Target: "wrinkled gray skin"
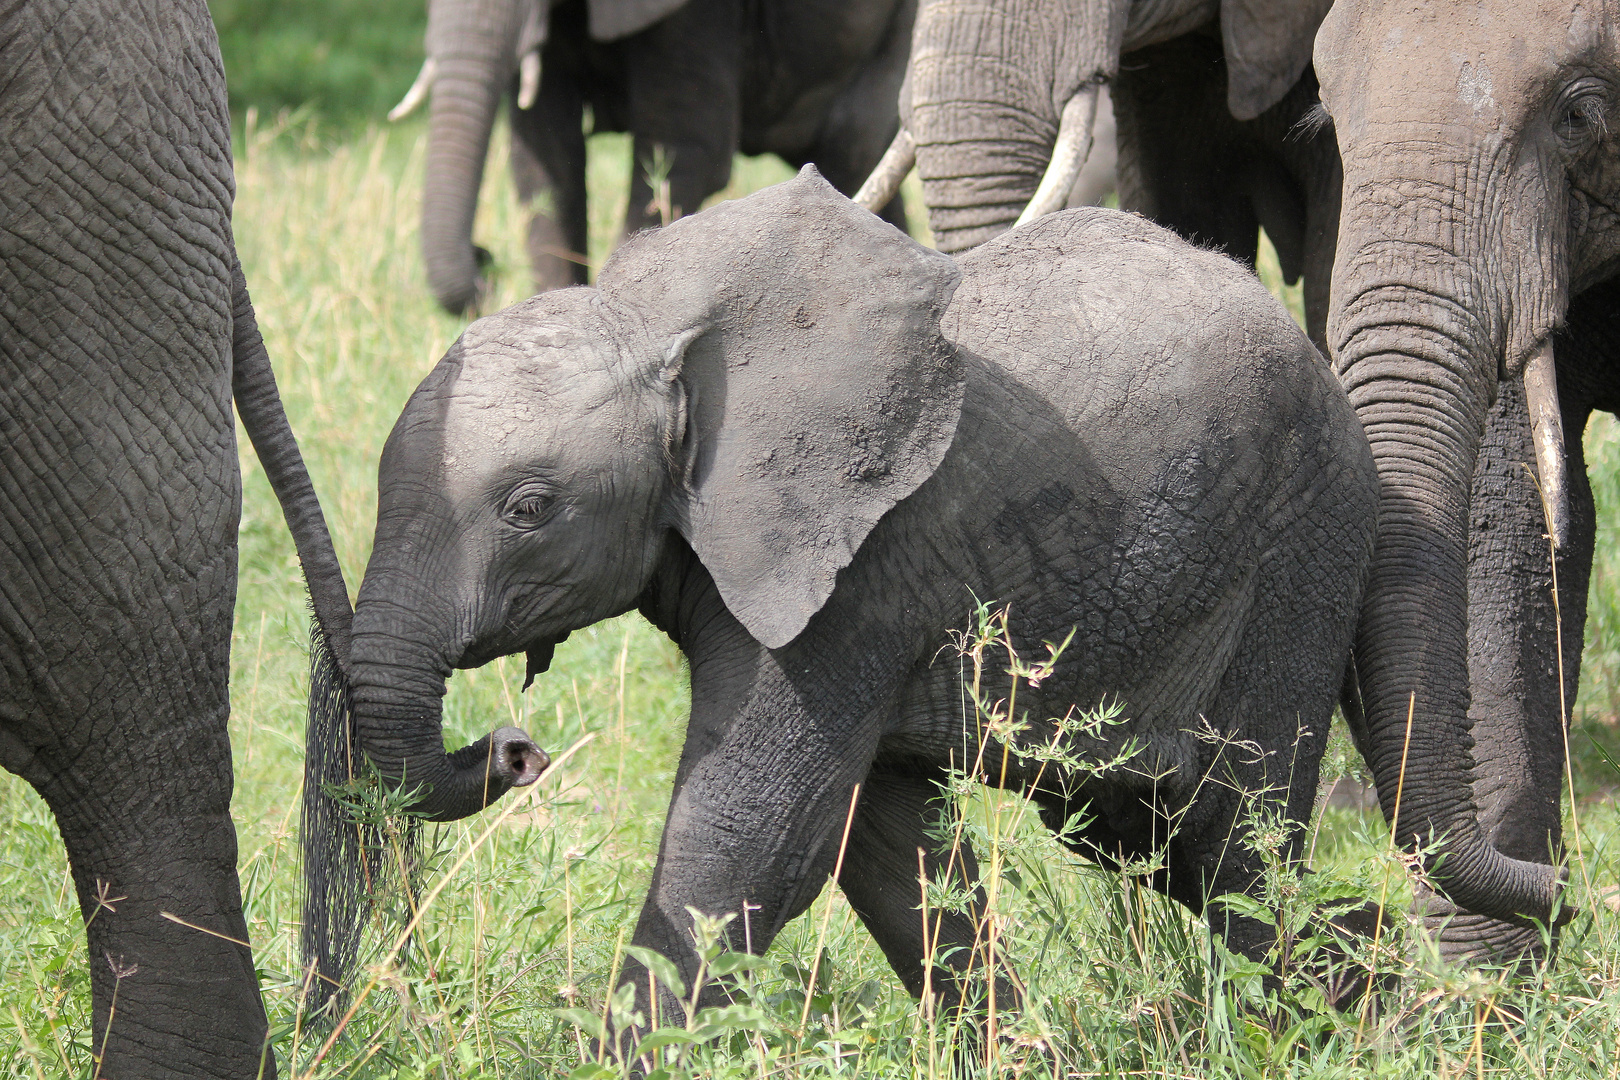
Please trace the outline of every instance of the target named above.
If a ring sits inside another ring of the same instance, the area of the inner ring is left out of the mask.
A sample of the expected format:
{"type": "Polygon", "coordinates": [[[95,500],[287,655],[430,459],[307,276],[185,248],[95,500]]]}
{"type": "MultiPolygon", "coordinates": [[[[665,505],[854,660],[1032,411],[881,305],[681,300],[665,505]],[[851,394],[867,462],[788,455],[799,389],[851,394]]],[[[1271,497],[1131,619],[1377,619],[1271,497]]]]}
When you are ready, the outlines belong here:
{"type": "Polygon", "coordinates": [[[963,251],[1010,228],[1033,196],[1051,157],[1064,105],[1083,87],[1096,81],[1110,86],[1117,125],[1119,204],[1252,266],[1261,224],[1272,239],[1288,281],[1304,275],[1307,324],[1318,342],[1324,327],[1340,178],[1331,136],[1289,132],[1315,101],[1315,81],[1309,69],[1312,36],[1326,4],[1318,0],[1001,0],[921,0],[901,107],[902,121],[917,145],[916,161],[935,239],[942,251],[963,251]]]}
{"type": "MultiPolygon", "coordinates": [[[[431,0],[426,52],[435,65],[421,237],[430,286],[439,304],[456,313],[477,309],[482,285],[472,226],[491,130],[502,93],[511,95],[512,169],[521,200],[534,207],[526,239],[537,291],[586,282],[586,188],[582,112],[588,105],[594,131],[633,131],[633,167],[626,234],[661,221],[644,167],[661,151],[667,160],[670,210],[689,213],[728,183],[734,153],[776,153],[795,166],[812,161],[839,189],[853,192],[880,158],[897,127],[896,98],[905,65],[915,0],[590,0],[431,0]],[[520,58],[537,50],[541,75],[533,107],[517,108],[520,58]]],[[[886,211],[890,221],[904,223],[898,198],[886,211]]]]}
{"type": "MultiPolygon", "coordinates": [[[[1070,745],[1080,756],[1107,757],[1132,737],[1144,747],[1127,768],[1091,779],[1014,756],[1001,776],[999,749],[988,746],[986,781],[1026,790],[1054,828],[1088,803],[1094,818],[1070,842],[1105,865],[1148,854],[1168,837],[1168,861],[1153,885],[1199,912],[1210,895],[1251,889],[1260,867],[1239,839],[1245,790],[1300,824],[1308,817],[1370,553],[1375,485],[1364,436],[1328,367],[1251,274],[1136,217],[1094,208],[1053,216],[952,262],[857,208],[807,168],[798,179],[635,238],[603,270],[597,288],[551,292],[474,323],[411,397],[381,457],[378,530],[355,616],[355,695],[436,714],[448,671],[524,650],[537,671],[569,632],[635,608],[675,639],[690,663],[693,708],[655,871],[634,938],[694,974],[689,905],[709,914],[750,910],[751,947],[761,951],[811,900],[832,870],[853,786],[862,785],[839,884],[908,988],[922,990],[916,851],[944,870],[928,832],[941,813],[936,785],[980,750],[962,708],[959,662],[949,646],[977,598],[1010,608],[1012,639],[1029,659],[1076,630],[1052,677],[1017,691],[1033,719],[1121,697],[1128,723],[1070,745]]],[[[1257,955],[1268,931],[1211,908],[1208,917],[1236,948],[1257,955]]],[[[946,915],[939,947],[964,967],[975,932],[966,917],[946,915]]],[[[987,699],[1008,693],[999,663],[989,665],[987,699]]],[[[1051,739],[1052,722],[1037,720],[1022,741],[1051,739]]],[[[645,989],[647,973],[632,961],[622,977],[645,989]]]]}
{"type": "MultiPolygon", "coordinates": [[[[1560,802],[1565,757],[1547,529],[1529,465],[1535,463],[1520,372],[1541,344],[1553,337],[1569,482],[1570,533],[1557,561],[1564,648],[1564,698],[1574,704],[1595,524],[1580,438],[1591,410],[1620,408],[1620,5],[1612,0],[1484,0],[1478,3],[1389,5],[1340,0],[1319,31],[1314,61],[1343,160],[1345,187],[1328,335],[1335,360],[1369,435],[1381,477],[1379,548],[1355,649],[1367,721],[1359,735],[1390,813],[1410,696],[1416,693],[1411,751],[1400,814],[1403,835],[1450,828],[1467,845],[1475,802],[1485,838],[1519,863],[1502,863],[1471,847],[1449,858],[1446,877],[1494,893],[1539,891],[1561,851],[1560,802]]],[[[1538,931],[1477,914],[1453,920],[1441,939],[1451,955],[1535,956],[1541,951],[1538,931]]],[[[1434,924],[1455,909],[1436,899],[1434,924]]]]}
{"type": "Polygon", "coordinates": [[[350,605],[320,510],[286,421],[236,256],[230,222],[233,186],[225,87],[213,26],[202,0],[160,5],[41,0],[0,13],[0,371],[0,764],[33,784],[57,818],[87,929],[98,1071],[108,1077],[275,1076],[238,887],[227,730],[229,653],[236,582],[240,479],[233,401],[286,513],[316,603],[316,653],[347,651],[350,605]],[[116,1022],[107,1028],[116,983],[116,1022]]]}
{"type": "MultiPolygon", "coordinates": [[[[213,24],[202,1],[135,4],[40,0],[0,13],[0,345],[0,763],[32,784],[51,808],[63,837],[87,931],[98,1071],[108,1077],[274,1077],[237,875],[228,719],[229,654],[236,585],[240,479],[233,402],[286,515],[314,602],[316,667],[332,690],[349,649],[351,612],[342,574],[282,406],[234,247],[230,216],[234,192],[225,84],[213,24]]],[[[342,727],[316,703],[310,722],[342,727]]]]}

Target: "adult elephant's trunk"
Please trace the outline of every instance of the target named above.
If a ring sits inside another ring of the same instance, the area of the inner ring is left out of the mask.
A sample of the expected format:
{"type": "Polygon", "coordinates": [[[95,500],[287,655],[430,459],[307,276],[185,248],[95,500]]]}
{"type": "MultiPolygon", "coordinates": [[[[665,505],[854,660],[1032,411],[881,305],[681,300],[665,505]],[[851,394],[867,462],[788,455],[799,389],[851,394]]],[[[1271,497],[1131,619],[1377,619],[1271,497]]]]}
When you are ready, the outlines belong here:
{"type": "Polygon", "coordinates": [[[962,0],[931,0],[919,9],[913,40],[913,51],[902,97],[902,120],[916,146],[916,161],[938,249],[952,253],[973,247],[1014,226],[1034,198],[1050,163],[1058,171],[1045,186],[1053,195],[1045,209],[1061,204],[1089,148],[1098,85],[1115,68],[1125,26],[1126,4],[1027,7],[962,0]]]}
{"type": "Polygon", "coordinates": [[[436,0],[431,9],[428,42],[432,93],[422,223],[422,245],[431,290],[440,305],[458,315],[476,308],[481,289],[480,251],[472,243],[472,227],[493,124],[500,97],[520,62],[516,50],[523,24],[523,9],[511,0],[436,0]]]}
{"type": "Polygon", "coordinates": [[[1463,199],[1442,182],[1358,179],[1358,160],[1374,161],[1383,176],[1398,175],[1401,160],[1414,163],[1407,175],[1460,177],[1478,173],[1469,161],[1437,169],[1431,142],[1415,148],[1388,146],[1346,155],[1346,193],[1329,331],[1339,369],[1371,443],[1381,482],[1379,538],[1356,642],[1356,663],[1365,719],[1363,746],[1375,776],[1383,809],[1404,847],[1424,846],[1435,883],[1460,906],[1504,920],[1549,919],[1560,881],[1556,867],[1505,858],[1483,836],[1472,795],[1467,636],[1467,563],[1470,490],[1485,417],[1504,355],[1510,372],[1535,353],[1545,305],[1489,276],[1490,251],[1503,243],[1495,229],[1461,218],[1463,199]]]}

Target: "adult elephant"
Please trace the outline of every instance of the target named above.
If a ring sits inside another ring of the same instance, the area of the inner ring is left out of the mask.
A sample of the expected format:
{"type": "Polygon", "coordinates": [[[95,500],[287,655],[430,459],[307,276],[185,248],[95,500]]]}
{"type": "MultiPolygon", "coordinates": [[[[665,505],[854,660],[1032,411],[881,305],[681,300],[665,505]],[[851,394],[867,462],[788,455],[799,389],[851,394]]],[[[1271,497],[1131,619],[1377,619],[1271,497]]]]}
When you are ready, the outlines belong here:
{"type": "Polygon", "coordinates": [[[1316,102],[1316,83],[1309,69],[1312,38],[1328,0],[921,0],[900,107],[903,125],[880,170],[856,198],[871,209],[890,197],[914,159],[936,242],[943,251],[964,251],[1015,225],[1061,207],[1090,156],[1100,95],[1111,88],[1117,125],[1119,204],[1252,265],[1262,224],[1276,247],[1285,278],[1304,276],[1307,323],[1319,344],[1325,319],[1339,192],[1337,160],[1331,137],[1293,133],[1296,123],[1316,102]]]}
{"type": "MultiPolygon", "coordinates": [[[[1380,543],[1355,651],[1366,720],[1359,737],[1377,776],[1386,814],[1393,811],[1402,754],[1409,758],[1398,818],[1402,842],[1444,837],[1435,875],[1452,899],[1475,911],[1486,898],[1539,904],[1553,887],[1562,845],[1560,813],[1567,712],[1577,686],[1595,522],[1579,436],[1592,409],[1620,408],[1620,4],[1613,0],[1391,4],[1340,0],[1319,30],[1314,58],[1346,177],[1328,333],[1333,356],[1370,437],[1381,475],[1380,543]],[[1547,532],[1557,541],[1558,605],[1553,596],[1547,532]]],[[[1437,898],[1433,907],[1447,953],[1514,957],[1538,953],[1541,934],[1520,922],[1461,913],[1437,898]]]]}
{"type": "MultiPolygon", "coordinates": [[[[898,127],[895,103],[906,60],[916,0],[431,0],[423,71],[395,117],[432,92],[421,239],[430,286],[440,304],[456,314],[478,307],[482,251],[472,243],[472,225],[492,127],[502,93],[511,93],[512,168],[521,201],[533,208],[526,243],[538,291],[586,282],[585,110],[593,131],[633,131],[633,162],[626,233],[697,208],[728,183],[734,153],[775,153],[796,166],[812,161],[839,190],[851,192],[875,165],[898,127]],[[648,173],[662,173],[668,189],[653,190],[648,173]]],[[[901,202],[886,199],[888,220],[903,225],[901,202]]]]}
{"type": "MultiPolygon", "coordinates": [[[[315,660],[330,690],[340,690],[351,615],[342,575],[280,401],[231,236],[233,183],[225,86],[214,29],[203,1],[141,4],[39,0],[0,12],[0,473],[0,763],[34,786],[57,817],[86,926],[100,1075],[257,1077],[275,1075],[236,875],[236,837],[229,813],[233,774],[227,733],[229,652],[236,581],[240,480],[232,400],[287,515],[315,607],[315,660]]],[[[342,723],[342,715],[316,715],[317,726],[342,723]]]]}

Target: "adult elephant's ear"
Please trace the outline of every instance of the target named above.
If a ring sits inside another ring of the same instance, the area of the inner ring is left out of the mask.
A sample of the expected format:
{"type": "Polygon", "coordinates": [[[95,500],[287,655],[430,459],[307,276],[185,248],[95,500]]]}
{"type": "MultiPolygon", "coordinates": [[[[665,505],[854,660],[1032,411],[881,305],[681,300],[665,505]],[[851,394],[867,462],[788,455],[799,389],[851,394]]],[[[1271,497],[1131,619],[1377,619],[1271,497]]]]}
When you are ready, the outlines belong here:
{"type": "Polygon", "coordinates": [[[1220,14],[1223,48],[1228,70],[1228,103],[1231,114],[1239,120],[1252,120],[1278,102],[1292,87],[1310,61],[1316,32],[1333,0],[1222,0],[1220,14]]]}
{"type": "Polygon", "coordinates": [[[643,235],[625,246],[603,270],[598,284],[609,303],[635,312],[647,328],[652,380],[685,395],[685,428],[671,435],[672,458],[686,487],[675,508],[676,525],[709,571],[729,609],[762,644],[775,649],[792,641],[831,595],[835,580],[884,513],[919,487],[938,466],[954,436],[964,394],[961,360],[939,332],[940,319],[960,276],[952,259],[927,249],[842,196],[808,165],[796,179],[643,235]]]}
{"type": "Polygon", "coordinates": [[[689,0],[590,0],[588,7],[588,27],[591,38],[600,42],[614,41],[645,29],[681,8],[689,0]]]}

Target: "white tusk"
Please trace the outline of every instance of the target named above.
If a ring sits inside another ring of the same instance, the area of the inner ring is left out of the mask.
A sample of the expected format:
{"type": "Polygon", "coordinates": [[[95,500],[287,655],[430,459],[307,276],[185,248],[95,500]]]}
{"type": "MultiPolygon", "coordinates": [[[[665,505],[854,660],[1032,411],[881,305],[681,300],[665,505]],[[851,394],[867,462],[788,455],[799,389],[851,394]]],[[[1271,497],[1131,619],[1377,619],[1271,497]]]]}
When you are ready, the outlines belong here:
{"type": "Polygon", "coordinates": [[[402,119],[416,109],[427,96],[436,74],[436,61],[430,55],[425,61],[417,77],[402,100],[387,115],[387,119],[392,122],[402,119]]]}
{"type": "Polygon", "coordinates": [[[875,168],[853,197],[853,201],[874,213],[881,211],[892,199],[906,176],[915,164],[916,150],[912,136],[905,128],[901,128],[875,168]]]}
{"type": "Polygon", "coordinates": [[[541,71],[541,62],[538,48],[523,55],[520,61],[520,81],[517,99],[517,107],[521,110],[529,110],[533,105],[538,93],[541,71]]]}
{"type": "Polygon", "coordinates": [[[1065,106],[1061,115],[1058,134],[1049,164],[1034,196],[1014,226],[1021,226],[1065,206],[1069,194],[1090,153],[1101,85],[1093,81],[1076,93],[1065,106]]]}
{"type": "Polygon", "coordinates": [[[1555,547],[1562,550],[1568,537],[1568,502],[1564,435],[1556,379],[1553,344],[1550,336],[1535,352],[1526,365],[1523,378],[1535,452],[1540,490],[1546,522],[1555,547]]]}

